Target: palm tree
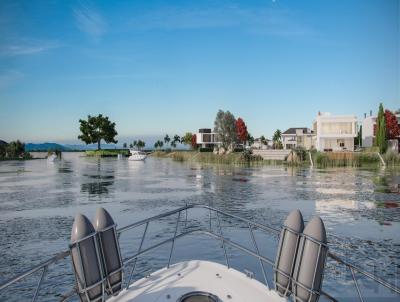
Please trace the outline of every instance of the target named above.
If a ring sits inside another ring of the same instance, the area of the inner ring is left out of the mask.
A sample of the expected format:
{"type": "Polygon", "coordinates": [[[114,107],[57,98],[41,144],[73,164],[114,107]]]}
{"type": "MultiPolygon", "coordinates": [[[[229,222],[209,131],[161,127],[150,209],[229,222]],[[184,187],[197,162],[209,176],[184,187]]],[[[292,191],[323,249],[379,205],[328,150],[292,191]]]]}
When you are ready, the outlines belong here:
{"type": "Polygon", "coordinates": [[[154,145],[154,147],[155,149],[162,148],[163,144],[163,143],[161,140],[157,140],[154,145]]]}
{"type": "Polygon", "coordinates": [[[133,144],[132,143],[129,145],[132,150],[133,148],[133,144]]]}
{"type": "Polygon", "coordinates": [[[274,134],[273,137],[273,141],[276,142],[281,140],[281,130],[277,129],[274,134]]]}
{"type": "Polygon", "coordinates": [[[141,149],[145,147],[145,142],[139,139],[136,143],[137,148],[141,150],[141,149]]]}
{"type": "Polygon", "coordinates": [[[281,141],[281,130],[277,129],[274,134],[273,137],[274,147],[276,148],[280,148],[282,144],[281,141]]]}
{"type": "Polygon", "coordinates": [[[127,147],[127,143],[123,143],[123,148],[126,149],[127,147]]]}
{"type": "Polygon", "coordinates": [[[164,138],[164,141],[166,145],[170,142],[171,139],[170,138],[168,134],[166,134],[164,138]]]}
{"type": "Polygon", "coordinates": [[[177,143],[180,143],[180,136],[176,134],[175,136],[174,134],[173,142],[172,140],[171,147],[173,144],[174,149],[176,147],[177,143]]]}
{"type": "Polygon", "coordinates": [[[133,141],[133,146],[137,148],[138,146],[138,141],[136,140],[133,141]]]}

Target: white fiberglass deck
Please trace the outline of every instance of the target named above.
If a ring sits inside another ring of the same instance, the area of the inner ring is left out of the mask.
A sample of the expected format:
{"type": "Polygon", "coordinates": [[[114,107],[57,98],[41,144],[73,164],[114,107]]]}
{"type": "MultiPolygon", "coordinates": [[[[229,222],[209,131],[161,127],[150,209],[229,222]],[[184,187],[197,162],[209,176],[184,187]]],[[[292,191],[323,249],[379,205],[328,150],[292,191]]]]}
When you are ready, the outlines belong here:
{"type": "Polygon", "coordinates": [[[207,261],[191,260],[193,261],[181,262],[173,265],[168,268],[164,268],[153,273],[149,277],[143,278],[130,285],[129,289],[121,291],[119,295],[108,300],[115,302],[176,302],[183,295],[189,292],[198,291],[208,292],[217,296],[221,302],[229,301],[234,302],[269,302],[288,301],[282,298],[274,291],[269,289],[262,283],[254,279],[249,278],[244,274],[236,270],[217,263],[207,261]]]}

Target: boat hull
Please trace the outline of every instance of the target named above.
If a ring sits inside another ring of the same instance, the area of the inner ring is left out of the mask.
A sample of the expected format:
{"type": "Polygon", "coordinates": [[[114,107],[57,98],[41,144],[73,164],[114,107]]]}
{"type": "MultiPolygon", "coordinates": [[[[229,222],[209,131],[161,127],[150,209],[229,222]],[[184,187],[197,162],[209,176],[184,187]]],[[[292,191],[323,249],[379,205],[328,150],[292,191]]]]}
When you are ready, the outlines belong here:
{"type": "Polygon", "coordinates": [[[183,296],[191,292],[199,292],[208,293],[219,298],[218,302],[223,302],[227,301],[232,302],[282,302],[287,300],[279,296],[277,292],[270,290],[262,283],[254,279],[248,277],[244,274],[236,270],[217,263],[208,261],[192,260],[171,265],[170,268],[164,268],[153,273],[149,276],[141,279],[131,284],[129,288],[121,291],[119,295],[111,298],[107,301],[120,302],[173,302],[178,301],[183,296]]]}
{"type": "Polygon", "coordinates": [[[128,160],[133,161],[143,161],[148,157],[145,155],[132,155],[134,156],[130,156],[128,159],[128,160]]]}

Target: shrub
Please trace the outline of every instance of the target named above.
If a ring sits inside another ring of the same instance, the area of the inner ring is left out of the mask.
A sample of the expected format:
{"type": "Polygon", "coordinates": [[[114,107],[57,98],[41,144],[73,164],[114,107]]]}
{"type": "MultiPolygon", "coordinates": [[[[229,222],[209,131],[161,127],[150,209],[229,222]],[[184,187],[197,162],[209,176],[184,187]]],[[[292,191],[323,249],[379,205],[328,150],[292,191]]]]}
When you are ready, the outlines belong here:
{"type": "Polygon", "coordinates": [[[245,150],[242,146],[238,146],[234,148],[233,151],[234,152],[238,153],[236,152],[243,152],[245,150]]]}
{"type": "Polygon", "coordinates": [[[213,152],[213,149],[211,148],[199,148],[199,152],[213,152]]]}
{"type": "Polygon", "coordinates": [[[299,161],[305,161],[306,159],[307,153],[305,149],[306,148],[300,147],[296,147],[294,150],[294,151],[298,157],[299,161]]]}

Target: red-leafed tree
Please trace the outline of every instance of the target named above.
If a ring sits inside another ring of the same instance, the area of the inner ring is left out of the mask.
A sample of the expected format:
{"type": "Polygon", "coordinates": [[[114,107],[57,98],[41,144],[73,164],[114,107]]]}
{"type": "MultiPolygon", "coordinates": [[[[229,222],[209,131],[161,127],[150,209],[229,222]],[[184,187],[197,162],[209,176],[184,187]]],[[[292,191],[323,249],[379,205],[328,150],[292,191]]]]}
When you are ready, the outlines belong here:
{"type": "Polygon", "coordinates": [[[193,134],[191,140],[191,145],[193,149],[196,149],[197,147],[197,141],[196,134],[193,134]]]}
{"type": "Polygon", "coordinates": [[[245,123],[242,118],[238,118],[236,122],[236,129],[237,135],[239,142],[244,143],[247,141],[248,135],[247,127],[245,123]]]}
{"type": "Polygon", "coordinates": [[[393,113],[389,110],[385,110],[385,118],[387,137],[389,139],[394,139],[400,135],[400,129],[397,118],[394,113],[393,113]]]}

